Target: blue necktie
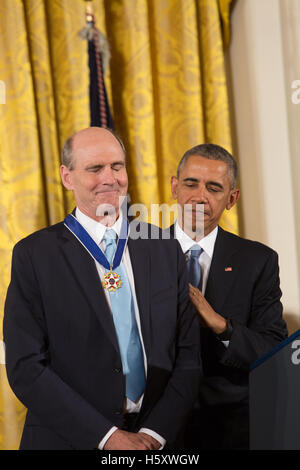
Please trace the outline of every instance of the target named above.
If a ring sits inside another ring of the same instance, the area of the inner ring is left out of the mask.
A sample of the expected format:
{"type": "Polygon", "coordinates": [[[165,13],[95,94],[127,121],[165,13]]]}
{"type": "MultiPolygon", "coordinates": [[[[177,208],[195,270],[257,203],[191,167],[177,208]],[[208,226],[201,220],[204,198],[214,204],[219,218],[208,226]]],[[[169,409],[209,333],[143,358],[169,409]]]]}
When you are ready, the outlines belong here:
{"type": "Polygon", "coordinates": [[[189,278],[189,282],[195,287],[199,288],[201,290],[202,279],[201,267],[199,263],[199,259],[201,252],[202,254],[203,249],[198,246],[200,245],[194,244],[189,251],[190,255],[190,256],[187,263],[189,278]]]}
{"type": "MultiPolygon", "coordinates": [[[[114,271],[120,275],[122,283],[121,287],[115,291],[109,292],[114,323],[118,339],[123,369],[126,379],[126,395],[131,401],[136,402],[143,393],[145,388],[145,375],[142,349],[139,334],[135,316],[134,304],[130,286],[125,268],[122,262],[114,271]]],[[[114,230],[109,229],[105,231],[104,240],[106,245],[105,254],[111,266],[116,249],[116,234],[114,230]]]]}

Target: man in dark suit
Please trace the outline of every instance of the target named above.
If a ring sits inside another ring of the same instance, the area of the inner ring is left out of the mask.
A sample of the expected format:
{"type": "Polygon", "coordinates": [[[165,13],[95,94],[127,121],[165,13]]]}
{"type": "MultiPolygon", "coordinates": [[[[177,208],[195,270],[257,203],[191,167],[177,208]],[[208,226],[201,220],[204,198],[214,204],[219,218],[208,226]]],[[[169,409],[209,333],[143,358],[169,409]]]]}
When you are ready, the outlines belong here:
{"type": "Polygon", "coordinates": [[[249,444],[248,387],[249,365],[258,358],[273,348],[287,336],[287,329],[282,316],[281,293],[279,285],[278,256],[273,250],[260,243],[241,238],[221,229],[218,224],[224,210],[230,210],[239,198],[239,191],[236,187],[237,166],[232,156],[224,149],[214,144],[204,144],[194,147],[185,153],[179,164],[177,176],[172,177],[171,184],[173,197],[177,199],[183,215],[178,220],[172,230],[187,257],[190,277],[190,297],[197,311],[201,325],[201,344],[204,378],[200,386],[199,399],[187,425],[186,438],[186,446],[190,448],[213,449],[247,449],[249,444]]]}
{"type": "Polygon", "coordinates": [[[119,208],[119,198],[125,199],[128,184],[123,143],[110,131],[102,128],[89,128],[75,134],[64,146],[61,173],[64,186],[75,193],[77,209],[62,222],[37,232],[17,243],[13,252],[12,275],[5,306],[4,333],[8,379],[14,392],[28,410],[21,443],[21,449],[157,449],[166,446],[172,447],[198,392],[198,384],[201,373],[197,319],[189,300],[187,277],[184,257],[176,240],[150,240],[139,238],[127,236],[128,225],[119,208]]]}

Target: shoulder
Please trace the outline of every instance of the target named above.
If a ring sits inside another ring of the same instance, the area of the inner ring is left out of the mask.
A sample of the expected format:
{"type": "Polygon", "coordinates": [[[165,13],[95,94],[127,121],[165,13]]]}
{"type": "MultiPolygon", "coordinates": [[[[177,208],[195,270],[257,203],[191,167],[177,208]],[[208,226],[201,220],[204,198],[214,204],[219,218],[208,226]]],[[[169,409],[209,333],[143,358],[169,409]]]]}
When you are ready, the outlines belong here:
{"type": "Polygon", "coordinates": [[[130,231],[129,249],[138,257],[146,263],[150,260],[150,268],[153,274],[156,272],[158,278],[162,273],[170,279],[173,279],[183,275],[184,270],[186,266],[185,258],[179,243],[175,238],[171,236],[168,230],[163,230],[155,225],[144,223],[140,223],[131,228],[130,231]],[[135,233],[133,228],[137,231],[135,233]]]}
{"type": "Polygon", "coordinates": [[[229,245],[233,247],[238,250],[241,250],[250,254],[270,256],[277,256],[276,251],[264,244],[260,242],[238,236],[219,227],[218,239],[224,244],[229,245]]]}
{"type": "Polygon", "coordinates": [[[137,221],[130,222],[130,227],[129,238],[132,240],[144,245],[145,250],[147,246],[150,249],[156,250],[158,253],[162,251],[164,252],[169,251],[173,251],[177,252],[179,250],[181,253],[181,249],[179,244],[170,231],[170,229],[162,229],[155,225],[143,222],[137,221]]]}
{"type": "Polygon", "coordinates": [[[40,247],[47,247],[48,250],[54,240],[56,240],[59,235],[62,234],[65,229],[63,221],[59,223],[39,230],[29,235],[17,242],[14,248],[14,252],[18,252],[17,253],[25,251],[37,250],[40,247]]]}
{"type": "Polygon", "coordinates": [[[155,225],[149,223],[143,222],[136,220],[130,222],[129,238],[136,240],[138,239],[140,240],[154,242],[159,242],[167,240],[173,245],[175,241],[170,228],[166,229],[162,229],[155,225]]]}
{"type": "Polygon", "coordinates": [[[219,230],[214,251],[214,255],[217,259],[230,257],[233,260],[238,260],[240,264],[250,271],[251,270],[258,273],[267,268],[272,271],[277,272],[279,264],[278,255],[275,250],[260,242],[240,237],[229,232],[222,230],[219,226],[219,230]]]}

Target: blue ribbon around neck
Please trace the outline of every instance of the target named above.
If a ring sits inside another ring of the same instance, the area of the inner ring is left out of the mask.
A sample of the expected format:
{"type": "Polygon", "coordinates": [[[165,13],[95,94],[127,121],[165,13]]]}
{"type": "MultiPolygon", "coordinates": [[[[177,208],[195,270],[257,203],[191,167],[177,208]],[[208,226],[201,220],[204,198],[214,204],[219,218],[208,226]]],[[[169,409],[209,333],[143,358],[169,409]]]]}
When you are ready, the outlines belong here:
{"type": "Polygon", "coordinates": [[[91,255],[97,261],[108,270],[117,268],[120,265],[125,247],[127,241],[128,231],[129,225],[127,220],[123,219],[120,234],[118,241],[116,250],[112,266],[111,266],[106,257],[100,248],[84,228],[72,214],[68,214],[64,220],[64,224],[84,246],[91,255]]]}

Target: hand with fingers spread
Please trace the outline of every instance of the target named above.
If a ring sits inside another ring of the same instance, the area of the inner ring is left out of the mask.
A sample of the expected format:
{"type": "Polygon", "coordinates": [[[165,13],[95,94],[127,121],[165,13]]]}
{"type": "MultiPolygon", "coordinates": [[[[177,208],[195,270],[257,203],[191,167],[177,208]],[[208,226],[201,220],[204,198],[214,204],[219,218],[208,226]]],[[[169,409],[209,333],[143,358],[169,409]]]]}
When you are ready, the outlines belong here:
{"type": "Polygon", "coordinates": [[[189,290],[190,298],[197,311],[200,317],[201,325],[212,329],[215,334],[220,334],[226,330],[226,319],[224,318],[215,311],[207,301],[199,289],[189,284],[189,290]]]}

